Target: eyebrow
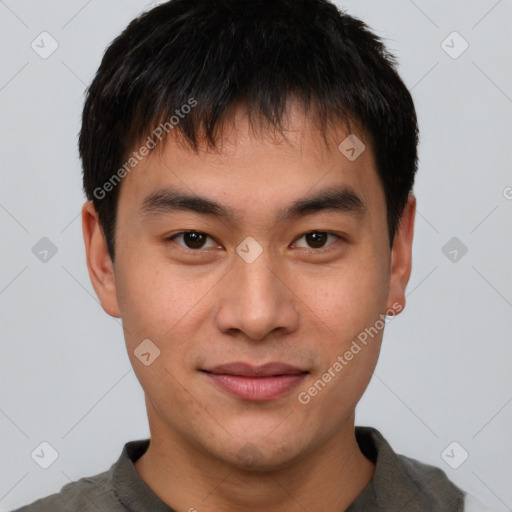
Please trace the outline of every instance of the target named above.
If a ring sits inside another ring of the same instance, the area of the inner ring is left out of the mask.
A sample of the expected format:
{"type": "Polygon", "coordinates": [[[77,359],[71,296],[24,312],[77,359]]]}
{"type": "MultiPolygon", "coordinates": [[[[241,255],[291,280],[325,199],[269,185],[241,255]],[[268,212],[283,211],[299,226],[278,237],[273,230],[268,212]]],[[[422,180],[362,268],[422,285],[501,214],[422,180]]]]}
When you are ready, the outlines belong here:
{"type": "MultiPolygon", "coordinates": [[[[366,211],[366,205],[351,187],[342,186],[340,187],[331,187],[299,199],[277,212],[276,221],[281,222],[325,211],[346,213],[351,215],[362,216],[366,211]]],[[[186,193],[170,188],[155,190],[143,200],[141,211],[147,218],[179,211],[186,211],[233,221],[237,216],[232,208],[218,203],[206,197],[186,193]]]]}

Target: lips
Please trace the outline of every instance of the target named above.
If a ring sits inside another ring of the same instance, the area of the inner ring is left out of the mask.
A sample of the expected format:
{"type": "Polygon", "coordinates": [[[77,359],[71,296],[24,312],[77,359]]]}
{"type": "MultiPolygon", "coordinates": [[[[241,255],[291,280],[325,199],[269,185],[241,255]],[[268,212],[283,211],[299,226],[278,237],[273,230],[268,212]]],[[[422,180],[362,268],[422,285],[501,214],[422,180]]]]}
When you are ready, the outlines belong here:
{"type": "Polygon", "coordinates": [[[299,384],[309,372],[287,364],[275,362],[256,367],[245,363],[237,362],[217,366],[202,370],[210,380],[214,382],[218,388],[237,398],[247,401],[263,402],[276,399],[284,395],[299,384]]]}
{"type": "Polygon", "coordinates": [[[234,375],[246,377],[264,377],[286,375],[295,375],[303,373],[306,373],[306,371],[284,363],[272,362],[258,367],[252,366],[246,363],[237,362],[216,366],[210,369],[204,369],[209,373],[229,375],[234,375]]]}

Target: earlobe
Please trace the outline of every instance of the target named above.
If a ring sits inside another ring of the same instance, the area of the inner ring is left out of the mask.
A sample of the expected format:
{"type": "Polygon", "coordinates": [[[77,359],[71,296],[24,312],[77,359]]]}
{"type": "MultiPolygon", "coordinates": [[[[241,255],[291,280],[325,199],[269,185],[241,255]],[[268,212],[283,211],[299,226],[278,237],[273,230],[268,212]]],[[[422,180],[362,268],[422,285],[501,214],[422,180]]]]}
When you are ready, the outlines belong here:
{"type": "Polygon", "coordinates": [[[406,300],[405,295],[406,287],[410,277],[412,265],[412,246],[414,230],[414,224],[416,208],[416,198],[411,194],[409,194],[407,203],[401,217],[399,227],[394,238],[391,257],[391,271],[388,298],[387,310],[394,310],[398,315],[405,307],[406,300]]]}
{"type": "Polygon", "coordinates": [[[120,316],[118,305],[115,280],[114,266],[109,254],[104,234],[99,221],[98,215],[95,209],[92,201],[87,201],[82,208],[82,225],[86,254],[86,259],[88,271],[93,287],[104,310],[110,315],[116,317],[120,316]]]}

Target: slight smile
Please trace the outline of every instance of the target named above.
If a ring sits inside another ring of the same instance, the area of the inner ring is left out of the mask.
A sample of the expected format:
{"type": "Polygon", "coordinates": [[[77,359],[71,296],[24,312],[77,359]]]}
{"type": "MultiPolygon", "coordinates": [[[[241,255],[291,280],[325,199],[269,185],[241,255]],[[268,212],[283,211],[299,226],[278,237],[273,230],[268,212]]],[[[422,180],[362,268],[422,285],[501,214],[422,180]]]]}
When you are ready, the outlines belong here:
{"type": "Polygon", "coordinates": [[[298,385],[309,372],[284,363],[270,363],[257,367],[245,363],[237,362],[217,366],[209,369],[201,369],[219,388],[235,397],[245,401],[260,402],[274,400],[282,396],[298,385]]]}

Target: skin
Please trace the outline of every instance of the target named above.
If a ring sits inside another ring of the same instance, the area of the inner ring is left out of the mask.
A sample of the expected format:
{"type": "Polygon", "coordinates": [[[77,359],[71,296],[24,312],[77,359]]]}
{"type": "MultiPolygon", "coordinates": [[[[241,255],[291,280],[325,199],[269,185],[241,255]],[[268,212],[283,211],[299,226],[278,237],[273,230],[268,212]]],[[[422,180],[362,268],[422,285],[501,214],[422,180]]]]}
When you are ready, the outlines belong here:
{"type": "Polygon", "coordinates": [[[377,175],[371,143],[363,132],[355,132],[367,148],[355,161],[349,161],[336,147],[348,134],[340,127],[330,127],[327,148],[310,117],[292,105],[287,122],[286,141],[265,131],[252,131],[241,108],[224,127],[220,150],[194,153],[172,137],[123,180],[119,196],[115,265],[111,261],[92,202],[84,203],[82,218],[89,276],[106,313],[122,319],[128,353],[136,375],[144,389],[151,436],[150,449],[134,464],[138,473],[160,499],[178,511],[219,512],[272,510],[276,512],[346,510],[372,478],[374,466],[360,451],[354,436],[354,410],[372,375],[381,347],[382,330],[306,405],[299,403],[298,393],[308,390],[366,328],[374,325],[381,314],[394,307],[398,314],[405,305],[405,289],[410,276],[415,200],[410,196],[391,250],[388,242],[384,192],[377,175]],[[310,371],[298,388],[268,402],[245,402],[222,391],[199,369],[241,360],[256,366],[277,360],[310,371]],[[142,202],[152,191],[171,186],[192,194],[199,194],[231,208],[237,215],[230,221],[193,212],[168,212],[146,217],[141,212],[142,202]],[[277,223],[275,213],[295,201],[329,186],[350,186],[366,205],[362,215],[337,211],[323,211],[277,223]],[[143,339],[151,339],[161,354],[147,367],[136,358],[133,352],[143,339]],[[248,263],[235,252],[238,245],[250,235],[264,250],[254,262],[248,263]],[[170,241],[164,239],[187,230],[209,234],[203,249],[188,249],[183,236],[170,241]],[[313,231],[338,234],[315,246],[304,235],[313,231]],[[251,457],[241,456],[251,445],[251,457]]]}

